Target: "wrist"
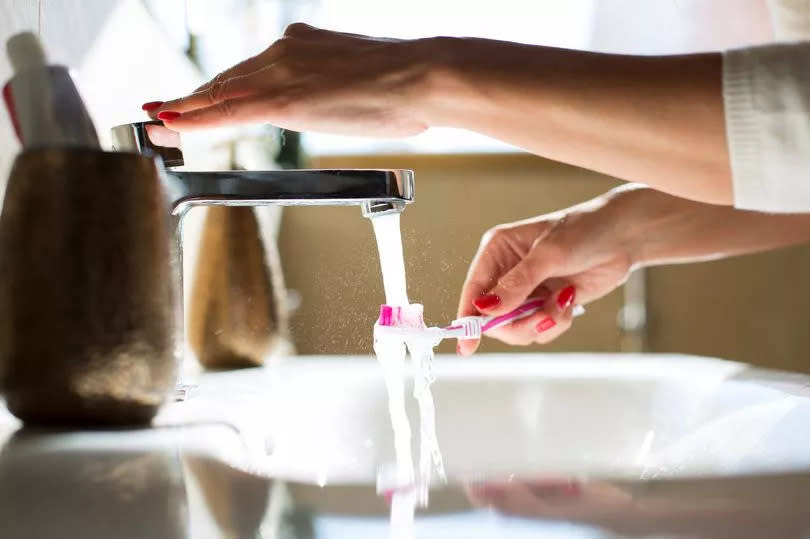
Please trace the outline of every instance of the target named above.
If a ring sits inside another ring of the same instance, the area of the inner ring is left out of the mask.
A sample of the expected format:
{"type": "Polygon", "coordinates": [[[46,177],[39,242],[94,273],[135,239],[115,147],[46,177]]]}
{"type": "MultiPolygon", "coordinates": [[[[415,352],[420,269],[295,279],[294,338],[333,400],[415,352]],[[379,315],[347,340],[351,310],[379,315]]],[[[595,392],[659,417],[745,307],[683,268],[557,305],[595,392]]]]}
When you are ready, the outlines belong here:
{"type": "Polygon", "coordinates": [[[473,111],[480,110],[481,103],[476,101],[475,82],[470,80],[474,74],[467,68],[469,52],[473,40],[466,38],[444,37],[430,37],[409,42],[411,61],[421,66],[422,76],[418,79],[412,95],[411,101],[415,114],[426,122],[427,126],[463,127],[463,119],[473,111]]]}
{"type": "Polygon", "coordinates": [[[611,194],[611,210],[614,216],[615,231],[632,268],[640,268],[649,265],[658,258],[658,252],[662,243],[666,241],[666,234],[660,225],[663,220],[667,220],[668,213],[662,204],[658,192],[640,184],[628,184],[615,189],[611,194]]]}
{"type": "Polygon", "coordinates": [[[636,268],[678,261],[684,256],[684,243],[690,244],[695,242],[695,234],[700,230],[700,225],[695,225],[701,220],[702,212],[706,205],[667,194],[645,186],[629,185],[624,192],[618,194],[618,210],[626,248],[632,262],[632,266],[636,268]]]}

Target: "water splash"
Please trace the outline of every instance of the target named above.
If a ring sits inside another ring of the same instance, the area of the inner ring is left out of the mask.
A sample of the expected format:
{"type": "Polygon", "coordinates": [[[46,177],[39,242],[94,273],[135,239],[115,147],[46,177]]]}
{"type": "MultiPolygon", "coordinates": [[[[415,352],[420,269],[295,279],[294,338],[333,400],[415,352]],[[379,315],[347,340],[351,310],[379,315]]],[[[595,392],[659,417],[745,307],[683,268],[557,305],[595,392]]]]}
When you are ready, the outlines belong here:
{"type": "Polygon", "coordinates": [[[434,358],[433,343],[422,339],[414,338],[405,341],[414,365],[414,386],[413,395],[418,404],[420,419],[420,446],[419,469],[419,501],[421,505],[427,505],[428,499],[428,491],[434,469],[440,481],[447,482],[442,458],[435,429],[435,406],[430,387],[435,379],[433,373],[433,362],[434,358]]]}
{"type": "MultiPolygon", "coordinates": [[[[446,481],[442,459],[435,431],[435,407],[430,388],[434,379],[432,369],[434,343],[419,337],[417,333],[412,340],[393,336],[383,337],[375,336],[374,345],[375,353],[382,367],[389,398],[389,409],[394,437],[396,466],[391,503],[390,536],[404,539],[413,537],[415,506],[427,506],[430,482],[434,469],[441,480],[446,481]],[[410,355],[413,367],[414,390],[413,395],[418,404],[420,420],[419,473],[415,471],[411,445],[411,428],[406,414],[405,391],[405,375],[406,351],[410,355]]],[[[400,213],[392,213],[371,218],[376,236],[387,305],[397,308],[398,313],[407,313],[406,319],[399,319],[397,323],[424,329],[421,305],[410,304],[408,299],[400,227],[400,213]]]]}

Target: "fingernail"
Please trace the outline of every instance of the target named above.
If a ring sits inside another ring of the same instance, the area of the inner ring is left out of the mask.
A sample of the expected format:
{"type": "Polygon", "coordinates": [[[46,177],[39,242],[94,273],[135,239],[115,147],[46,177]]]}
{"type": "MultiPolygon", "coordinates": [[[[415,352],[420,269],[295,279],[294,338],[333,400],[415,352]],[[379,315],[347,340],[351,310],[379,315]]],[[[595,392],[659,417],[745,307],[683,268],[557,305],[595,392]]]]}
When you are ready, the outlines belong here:
{"type": "Polygon", "coordinates": [[[557,301],[558,306],[561,310],[565,310],[573,304],[575,297],[576,291],[574,286],[568,286],[562,290],[558,296],[557,301]]]}
{"type": "Polygon", "coordinates": [[[556,325],[556,323],[551,317],[547,317],[540,322],[536,326],[537,333],[541,333],[548,330],[556,325]]]}
{"type": "Polygon", "coordinates": [[[581,495],[581,486],[577,483],[569,483],[566,488],[565,491],[569,496],[573,497],[577,497],[581,495]]]}
{"type": "Polygon", "coordinates": [[[473,303],[476,308],[480,310],[485,310],[493,308],[501,303],[501,299],[498,295],[494,294],[485,294],[475,299],[473,303]]]}
{"type": "Polygon", "coordinates": [[[507,490],[505,487],[499,486],[488,485],[484,485],[475,491],[479,496],[485,500],[491,503],[496,503],[500,501],[505,497],[507,490]]]}
{"type": "Polygon", "coordinates": [[[557,484],[553,483],[549,484],[524,483],[528,490],[535,496],[539,498],[549,499],[563,497],[572,498],[581,496],[581,489],[578,483],[573,483],[557,484]]]}
{"type": "Polygon", "coordinates": [[[461,343],[457,343],[456,350],[457,355],[463,356],[464,355],[462,349],[461,343]]]}
{"type": "Polygon", "coordinates": [[[171,111],[163,111],[158,113],[157,117],[161,120],[168,121],[174,120],[181,116],[181,112],[171,111]]]}
{"type": "Polygon", "coordinates": [[[160,107],[164,102],[162,101],[150,101],[152,102],[147,102],[142,105],[142,110],[147,111],[151,111],[156,109],[160,107]]]}

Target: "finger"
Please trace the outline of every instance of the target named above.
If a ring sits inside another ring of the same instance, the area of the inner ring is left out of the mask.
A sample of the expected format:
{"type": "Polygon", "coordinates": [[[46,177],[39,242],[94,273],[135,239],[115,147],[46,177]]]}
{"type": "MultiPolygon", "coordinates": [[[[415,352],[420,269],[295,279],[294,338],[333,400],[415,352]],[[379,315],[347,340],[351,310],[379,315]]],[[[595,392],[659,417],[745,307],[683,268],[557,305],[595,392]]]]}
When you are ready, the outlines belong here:
{"type": "Polygon", "coordinates": [[[544,284],[552,291],[544,309],[549,316],[541,321],[533,328],[536,332],[535,343],[546,344],[558,338],[570,328],[573,320],[573,313],[576,290],[575,286],[569,282],[561,279],[551,279],[544,284]]]}
{"type": "Polygon", "coordinates": [[[575,304],[577,296],[577,290],[575,285],[570,282],[561,287],[555,287],[552,290],[552,296],[554,300],[553,306],[560,312],[571,313],[575,304]]]}
{"type": "Polygon", "coordinates": [[[502,496],[505,489],[502,488],[492,487],[485,483],[472,483],[464,485],[464,490],[470,504],[476,508],[484,508],[490,506],[493,498],[500,497],[502,496]]]}
{"type": "Polygon", "coordinates": [[[554,500],[565,499],[574,499],[580,497],[582,493],[582,486],[580,482],[572,479],[548,479],[542,480],[525,481],[524,484],[529,491],[538,499],[554,500]]]}
{"type": "Polygon", "coordinates": [[[526,486],[519,483],[511,483],[504,485],[485,485],[476,492],[476,501],[480,504],[489,506],[501,513],[511,515],[529,517],[542,515],[542,506],[538,504],[538,500],[529,490],[526,486]]]}
{"type": "Polygon", "coordinates": [[[499,268],[488,251],[490,247],[492,234],[488,232],[483,236],[477,252],[473,258],[466,278],[462,288],[457,311],[457,318],[480,314],[478,310],[473,303],[474,299],[482,295],[494,286],[500,273],[499,268]]]}
{"type": "Polygon", "coordinates": [[[533,343],[545,344],[555,339],[570,328],[573,316],[573,305],[566,305],[566,308],[560,308],[556,301],[563,291],[571,287],[570,282],[564,279],[549,279],[531,293],[531,297],[546,297],[547,299],[542,309],[525,318],[516,320],[510,324],[491,331],[486,334],[509,344],[518,345],[527,345],[533,343]]]}
{"type": "MultiPolygon", "coordinates": [[[[463,286],[457,311],[457,318],[479,315],[479,311],[474,305],[473,301],[487,292],[497,281],[497,267],[485,255],[486,246],[489,240],[485,234],[481,247],[471,263],[467,278],[463,286]]],[[[457,348],[457,354],[464,356],[472,355],[480,345],[480,339],[466,339],[458,341],[457,348]]]]}
{"type": "Polygon", "coordinates": [[[164,124],[171,129],[178,131],[186,131],[235,124],[258,123],[266,123],[268,117],[272,116],[274,107],[278,105],[273,99],[263,95],[250,95],[252,96],[223,100],[211,106],[195,109],[173,116],[160,115],[164,124]]]}
{"type": "Polygon", "coordinates": [[[480,345],[480,339],[462,339],[457,342],[456,350],[457,354],[465,357],[473,355],[477,350],[480,345]]]}
{"type": "MultiPolygon", "coordinates": [[[[484,294],[492,286],[495,281],[496,277],[487,270],[480,267],[482,264],[474,260],[470,270],[470,275],[463,285],[457,313],[457,318],[462,318],[468,316],[475,316],[480,314],[473,302],[474,299],[484,294]]],[[[463,339],[458,341],[456,349],[458,355],[465,356],[470,356],[476,352],[480,344],[480,339],[463,339]]]]}
{"type": "Polygon", "coordinates": [[[517,264],[498,280],[494,287],[485,294],[475,299],[474,303],[478,310],[489,315],[499,315],[508,313],[521,305],[538,285],[554,275],[558,265],[558,256],[550,249],[544,248],[540,245],[533,248],[526,257],[517,264]]]}
{"type": "Polygon", "coordinates": [[[231,79],[248,75],[260,70],[267,65],[267,61],[260,54],[246,60],[218,74],[214,78],[195,89],[185,97],[163,101],[155,101],[144,104],[144,109],[152,119],[156,119],[159,113],[165,111],[172,111],[181,112],[210,105],[214,103],[216,95],[225,95],[224,91],[231,79]]]}
{"type": "Polygon", "coordinates": [[[263,51],[258,54],[246,59],[219,73],[212,79],[194,90],[192,93],[196,93],[208,90],[212,86],[224,80],[251,74],[261,70],[275,62],[278,58],[290,53],[300,42],[286,34],[284,38],[279,39],[274,42],[263,51]]]}
{"type": "Polygon", "coordinates": [[[190,111],[214,106],[224,101],[246,97],[264,92],[270,84],[268,73],[264,69],[247,75],[218,80],[205,90],[193,93],[184,97],[164,102],[161,106],[149,113],[155,117],[163,120],[165,115],[161,115],[162,112],[185,113],[190,111]]]}
{"type": "Polygon", "coordinates": [[[259,54],[246,59],[219,73],[209,81],[193,90],[189,95],[183,98],[170,100],[163,102],[157,107],[144,108],[154,120],[160,112],[167,111],[183,112],[192,109],[210,105],[217,101],[228,98],[239,97],[234,93],[228,94],[225,90],[233,79],[249,76],[258,72],[271,65],[298,45],[291,37],[286,37],[276,41],[259,54]],[[212,97],[206,101],[206,97],[212,97]]]}
{"type": "Polygon", "coordinates": [[[300,22],[289,24],[284,33],[285,36],[303,39],[328,39],[332,41],[340,40],[347,43],[355,43],[361,40],[371,41],[390,42],[400,41],[396,38],[379,37],[347,32],[340,32],[316,27],[300,22]]]}
{"type": "Polygon", "coordinates": [[[568,313],[559,313],[551,309],[536,312],[531,316],[517,321],[509,325],[490,332],[489,335],[511,345],[546,344],[554,340],[567,331],[571,327],[573,317],[568,313]]]}
{"type": "Polygon", "coordinates": [[[304,37],[322,32],[329,32],[302,22],[294,22],[287,26],[284,32],[284,36],[295,37],[304,37]]]}

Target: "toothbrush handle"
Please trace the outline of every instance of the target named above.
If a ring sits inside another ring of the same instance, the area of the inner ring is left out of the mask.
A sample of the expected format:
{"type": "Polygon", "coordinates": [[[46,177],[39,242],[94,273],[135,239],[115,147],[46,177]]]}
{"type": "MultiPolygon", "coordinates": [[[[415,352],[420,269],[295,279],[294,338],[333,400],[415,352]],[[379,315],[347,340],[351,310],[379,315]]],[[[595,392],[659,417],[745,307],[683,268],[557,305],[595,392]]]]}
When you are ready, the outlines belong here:
{"type": "Polygon", "coordinates": [[[546,300],[538,298],[531,298],[515,309],[505,314],[499,316],[483,317],[481,327],[482,333],[530,316],[539,310],[544,306],[546,300]]]}
{"type": "MultiPolygon", "coordinates": [[[[523,304],[508,313],[497,316],[470,316],[459,319],[453,321],[452,325],[442,330],[445,338],[470,339],[476,339],[486,332],[527,317],[542,309],[546,300],[539,298],[531,298],[523,304]]],[[[571,314],[576,317],[584,314],[585,310],[581,305],[575,305],[571,314]]]]}

